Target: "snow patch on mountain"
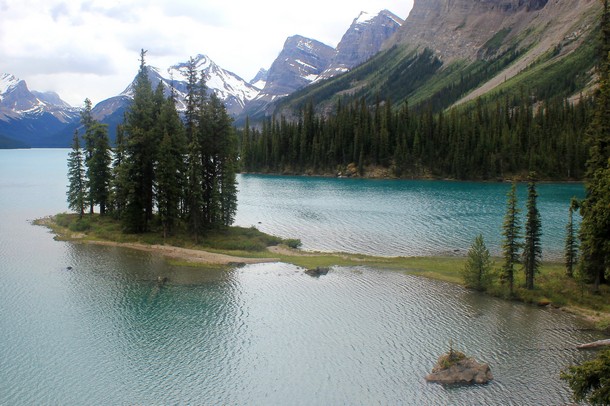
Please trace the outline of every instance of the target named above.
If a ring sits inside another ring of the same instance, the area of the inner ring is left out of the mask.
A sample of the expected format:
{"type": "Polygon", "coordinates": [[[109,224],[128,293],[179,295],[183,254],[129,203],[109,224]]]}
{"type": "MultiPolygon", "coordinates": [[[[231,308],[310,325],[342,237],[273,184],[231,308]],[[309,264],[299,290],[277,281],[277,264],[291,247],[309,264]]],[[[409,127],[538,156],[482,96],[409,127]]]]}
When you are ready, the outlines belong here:
{"type": "MultiPolygon", "coordinates": [[[[206,55],[200,54],[194,59],[196,70],[204,73],[206,84],[207,87],[215,92],[219,98],[227,103],[229,100],[234,104],[238,104],[233,108],[238,109],[243,108],[247,102],[255,98],[259,93],[261,89],[247,82],[237,75],[220,67],[206,55]]],[[[180,78],[183,82],[187,80],[188,70],[188,63],[179,63],[169,68],[168,73],[176,79],[180,78]]]]}
{"type": "Polygon", "coordinates": [[[14,76],[13,75],[4,73],[5,74],[0,74],[0,101],[1,101],[5,93],[6,93],[17,85],[20,81],[19,79],[14,76]]]}

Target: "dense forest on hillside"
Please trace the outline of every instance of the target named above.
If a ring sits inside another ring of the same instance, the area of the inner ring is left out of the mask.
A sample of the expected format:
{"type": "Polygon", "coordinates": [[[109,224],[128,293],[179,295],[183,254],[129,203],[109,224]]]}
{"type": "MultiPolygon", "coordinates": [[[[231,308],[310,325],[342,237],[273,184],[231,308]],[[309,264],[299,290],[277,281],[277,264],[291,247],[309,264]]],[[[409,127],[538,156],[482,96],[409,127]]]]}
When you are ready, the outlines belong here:
{"type": "Polygon", "coordinates": [[[601,24],[589,31],[586,39],[576,48],[568,39],[539,56],[515,76],[505,80],[483,96],[460,104],[463,98],[527,53],[532,45],[521,47],[518,37],[500,47],[507,31],[501,31],[484,45],[483,57],[473,62],[457,60],[446,65],[427,49],[417,51],[397,46],[380,53],[364,64],[341,76],[309,86],[278,101],[273,116],[262,119],[258,115],[246,121],[241,132],[241,170],[248,172],[336,175],[385,176],[406,178],[421,177],[465,179],[525,178],[530,171],[535,171],[541,179],[582,180],[588,155],[584,134],[591,121],[593,98],[589,93],[576,97],[577,93],[592,86],[592,72],[599,61],[600,38],[602,33],[601,24]]]}
{"type": "Polygon", "coordinates": [[[389,176],[402,177],[436,177],[462,179],[492,179],[524,175],[534,170],[544,179],[582,179],[587,152],[583,136],[592,114],[592,99],[583,97],[576,105],[560,98],[536,103],[523,94],[521,96],[490,102],[480,99],[475,103],[435,113],[432,106],[415,111],[406,102],[394,109],[391,101],[378,100],[371,107],[364,98],[339,101],[333,114],[326,116],[316,115],[313,103],[307,104],[296,122],[274,117],[264,122],[261,130],[247,126],[241,131],[241,166],[247,172],[334,174],[365,175],[368,168],[387,168],[389,176]]]}

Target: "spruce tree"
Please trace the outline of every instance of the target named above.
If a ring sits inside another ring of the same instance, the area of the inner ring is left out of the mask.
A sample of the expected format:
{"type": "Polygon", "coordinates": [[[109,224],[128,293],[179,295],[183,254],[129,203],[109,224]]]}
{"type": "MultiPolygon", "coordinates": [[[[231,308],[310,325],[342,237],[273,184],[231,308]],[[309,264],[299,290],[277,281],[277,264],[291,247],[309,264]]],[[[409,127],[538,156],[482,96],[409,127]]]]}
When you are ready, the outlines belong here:
{"type": "Polygon", "coordinates": [[[509,283],[509,293],[511,297],[514,293],[514,271],[515,265],[519,263],[519,251],[521,247],[520,239],[521,237],[521,228],[518,217],[520,212],[517,206],[516,182],[515,181],[507,195],[507,207],[503,225],[503,230],[502,234],[504,238],[502,249],[504,262],[502,268],[502,279],[509,283]]]}
{"type": "Polygon", "coordinates": [[[576,199],[572,199],[569,209],[568,220],[566,227],[565,254],[566,275],[571,278],[574,276],[574,269],[578,261],[578,244],[576,232],[573,219],[573,212],[578,209],[578,203],[576,199]]]}
{"type": "Polygon", "coordinates": [[[111,174],[110,170],[111,160],[110,144],[106,125],[100,123],[92,117],[91,101],[86,98],[84,110],[81,113],[81,122],[85,129],[86,158],[85,163],[87,169],[88,187],[89,187],[88,194],[91,213],[93,213],[93,209],[96,204],[100,206],[100,214],[105,215],[110,196],[110,186],[111,174]]]}
{"type": "Polygon", "coordinates": [[[156,116],[155,115],[154,95],[151,83],[148,77],[148,72],[145,60],[146,51],[142,50],[140,56],[140,68],[135,80],[133,92],[133,100],[125,116],[124,130],[125,134],[125,184],[121,186],[125,191],[125,208],[122,217],[125,230],[138,233],[148,231],[148,226],[152,216],[152,201],[153,195],[152,190],[154,182],[154,161],[156,157],[156,149],[160,141],[153,138],[156,116]]]}
{"type": "Polygon", "coordinates": [[[525,235],[523,249],[523,264],[526,280],[526,288],[530,290],[534,289],[534,285],[535,275],[538,271],[540,266],[542,253],[541,244],[541,220],[539,211],[538,211],[536,202],[538,195],[536,190],[535,175],[530,173],[530,181],[528,184],[528,190],[527,211],[525,229],[525,235]]]}
{"type": "Polygon", "coordinates": [[[483,237],[480,233],[475,239],[468,252],[465,266],[462,273],[466,287],[481,291],[486,290],[490,282],[492,264],[491,261],[490,254],[483,240],[483,237]]]}
{"type": "Polygon", "coordinates": [[[156,177],[155,192],[158,212],[163,228],[164,237],[168,236],[173,230],[180,217],[180,206],[182,202],[182,192],[185,186],[184,182],[186,177],[184,163],[184,154],[186,150],[186,139],[184,133],[184,127],[176,110],[174,98],[170,97],[164,103],[158,120],[159,132],[163,135],[159,147],[156,171],[156,177]]]}
{"type": "Polygon", "coordinates": [[[581,249],[581,264],[584,272],[594,284],[594,289],[598,292],[600,284],[606,283],[606,272],[610,266],[610,200],[610,63],[610,9],[608,0],[603,0],[603,8],[601,26],[602,34],[600,52],[600,61],[598,66],[599,86],[595,100],[595,112],[587,133],[589,148],[589,156],[585,178],[586,195],[580,207],[582,221],[580,229],[581,249]]]}
{"type": "Polygon", "coordinates": [[[75,131],[73,139],[72,149],[69,154],[68,163],[68,183],[67,197],[68,207],[78,213],[81,219],[84,215],[86,203],[86,183],[83,153],[80,146],[78,131],[75,131]]]}

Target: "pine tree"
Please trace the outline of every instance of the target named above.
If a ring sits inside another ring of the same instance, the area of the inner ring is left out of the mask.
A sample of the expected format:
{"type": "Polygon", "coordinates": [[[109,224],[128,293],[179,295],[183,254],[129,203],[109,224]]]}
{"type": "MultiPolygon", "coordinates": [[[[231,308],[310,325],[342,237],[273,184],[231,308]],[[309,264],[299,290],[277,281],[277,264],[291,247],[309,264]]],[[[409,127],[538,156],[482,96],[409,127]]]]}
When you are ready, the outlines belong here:
{"type": "Polygon", "coordinates": [[[122,124],[118,124],[117,128],[114,153],[111,172],[112,176],[110,187],[111,195],[111,204],[114,217],[120,219],[123,213],[127,199],[127,194],[126,187],[128,183],[126,179],[126,171],[127,165],[124,165],[125,161],[125,149],[124,128],[122,124]]]}
{"type": "Polygon", "coordinates": [[[535,175],[530,173],[530,181],[528,184],[528,192],[527,211],[525,229],[525,236],[523,248],[523,263],[526,279],[526,288],[530,290],[534,289],[534,283],[535,275],[538,271],[540,266],[542,253],[541,244],[541,220],[539,211],[538,211],[536,202],[538,195],[536,190],[535,175]]]}
{"type": "Polygon", "coordinates": [[[68,179],[69,183],[67,193],[68,207],[78,213],[81,219],[84,215],[86,203],[86,183],[83,152],[80,147],[78,131],[75,131],[73,139],[72,151],[69,153],[68,164],[68,179]]]}
{"type": "Polygon", "coordinates": [[[145,61],[146,51],[142,50],[140,56],[140,68],[135,80],[133,101],[125,115],[124,129],[125,133],[125,158],[124,162],[125,182],[122,186],[125,191],[125,207],[122,219],[125,230],[137,233],[148,231],[148,225],[152,215],[152,189],[154,182],[154,161],[156,157],[156,148],[159,142],[153,136],[156,118],[155,111],[154,96],[145,61]]]}
{"type": "Polygon", "coordinates": [[[462,273],[466,287],[481,291],[486,290],[490,283],[492,263],[491,262],[490,254],[484,243],[483,237],[480,233],[475,239],[468,252],[465,266],[462,273]]]}
{"type": "Polygon", "coordinates": [[[574,401],[579,402],[585,401],[593,405],[610,405],[610,349],[606,349],[599,352],[596,358],[585,362],[581,365],[569,367],[566,371],[561,371],[561,379],[566,381],[572,390],[574,401]]]}
{"type": "Polygon", "coordinates": [[[521,247],[521,243],[519,242],[521,229],[518,216],[520,211],[517,206],[516,183],[513,183],[511,188],[507,196],[507,208],[503,224],[503,230],[502,234],[504,238],[502,249],[504,262],[502,269],[502,279],[509,283],[509,293],[511,297],[514,292],[514,271],[515,265],[519,263],[519,251],[521,247]]]}
{"type": "MultiPolygon", "coordinates": [[[[84,107],[80,114],[81,118],[81,123],[85,129],[85,133],[83,137],[85,145],[84,146],[85,153],[84,158],[85,158],[84,162],[86,167],[86,175],[89,180],[91,178],[90,167],[90,161],[92,158],[95,146],[94,145],[94,139],[91,131],[94,121],[92,115],[92,103],[87,97],[84,102],[84,107]]],[[[94,195],[89,189],[87,195],[89,200],[90,214],[93,214],[95,205],[94,195]]]]}
{"type": "Polygon", "coordinates": [[[584,272],[594,284],[594,288],[598,292],[600,284],[606,283],[606,272],[610,266],[610,200],[610,190],[609,186],[610,168],[610,8],[608,0],[603,0],[603,9],[601,27],[602,34],[600,52],[600,61],[598,66],[599,86],[595,101],[595,112],[587,134],[589,146],[589,157],[587,164],[585,179],[586,196],[581,205],[582,222],[580,231],[581,245],[581,264],[584,272]]]}
{"type": "Polygon", "coordinates": [[[187,167],[187,194],[186,199],[187,213],[188,229],[195,237],[197,242],[203,227],[204,220],[203,215],[204,202],[201,175],[203,171],[202,168],[200,147],[195,137],[189,144],[188,148],[187,167]]]}
{"type": "Polygon", "coordinates": [[[180,207],[185,179],[184,155],[186,142],[183,125],[176,110],[174,99],[170,96],[163,105],[158,121],[159,131],[163,136],[159,149],[157,162],[155,192],[158,212],[163,229],[165,239],[173,230],[180,217],[180,207]]]}
{"type": "Polygon", "coordinates": [[[571,278],[574,276],[574,269],[578,261],[578,243],[573,218],[574,211],[578,209],[578,203],[576,199],[572,199],[569,209],[568,222],[566,226],[565,255],[566,275],[571,278]]]}
{"type": "Polygon", "coordinates": [[[86,98],[84,110],[81,113],[81,122],[85,129],[86,158],[85,163],[87,170],[88,185],[89,187],[88,194],[91,213],[93,213],[93,209],[96,204],[100,206],[100,214],[105,215],[110,196],[110,181],[111,177],[110,166],[111,162],[110,145],[106,125],[100,123],[92,117],[91,101],[86,98]]]}

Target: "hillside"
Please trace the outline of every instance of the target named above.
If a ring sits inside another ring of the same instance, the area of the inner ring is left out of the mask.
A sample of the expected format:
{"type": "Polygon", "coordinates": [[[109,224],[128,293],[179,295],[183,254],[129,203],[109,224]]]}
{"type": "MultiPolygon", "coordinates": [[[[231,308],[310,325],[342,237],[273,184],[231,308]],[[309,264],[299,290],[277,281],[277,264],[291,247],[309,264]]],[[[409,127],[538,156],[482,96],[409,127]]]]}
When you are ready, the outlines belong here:
{"type": "Polygon", "coordinates": [[[601,6],[597,0],[491,0],[485,1],[461,0],[416,0],[412,11],[396,34],[385,43],[383,51],[364,64],[341,76],[314,84],[279,101],[268,111],[294,118],[307,102],[312,101],[318,112],[331,112],[338,100],[347,96],[366,99],[370,104],[379,97],[392,100],[396,106],[407,99],[412,107],[431,105],[436,111],[486,95],[491,99],[526,92],[533,98],[568,97],[579,93],[590,86],[595,59],[595,50],[601,6]]]}

